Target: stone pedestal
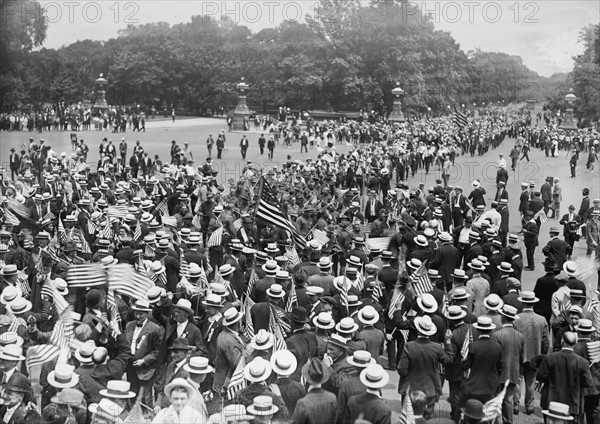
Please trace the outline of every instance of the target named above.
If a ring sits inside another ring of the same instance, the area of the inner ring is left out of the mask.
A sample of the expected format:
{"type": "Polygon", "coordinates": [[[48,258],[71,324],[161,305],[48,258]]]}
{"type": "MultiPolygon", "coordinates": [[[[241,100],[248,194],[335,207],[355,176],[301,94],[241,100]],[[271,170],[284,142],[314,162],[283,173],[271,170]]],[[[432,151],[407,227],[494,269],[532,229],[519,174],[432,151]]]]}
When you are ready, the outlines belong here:
{"type": "Polygon", "coordinates": [[[251,114],[251,112],[247,106],[246,101],[246,97],[244,94],[240,94],[237,105],[234,111],[233,128],[234,131],[246,131],[249,129],[244,127],[244,122],[246,121],[249,127],[249,117],[251,114]]]}
{"type": "Polygon", "coordinates": [[[405,118],[401,108],[401,99],[399,98],[395,98],[394,101],[392,113],[390,114],[389,119],[390,122],[398,123],[402,123],[405,122],[405,118]]]}
{"type": "Polygon", "coordinates": [[[97,90],[96,99],[91,109],[98,115],[102,115],[108,111],[109,109],[105,96],[106,94],[106,88],[108,81],[104,78],[102,73],[99,77],[95,82],[97,86],[97,90]]]}

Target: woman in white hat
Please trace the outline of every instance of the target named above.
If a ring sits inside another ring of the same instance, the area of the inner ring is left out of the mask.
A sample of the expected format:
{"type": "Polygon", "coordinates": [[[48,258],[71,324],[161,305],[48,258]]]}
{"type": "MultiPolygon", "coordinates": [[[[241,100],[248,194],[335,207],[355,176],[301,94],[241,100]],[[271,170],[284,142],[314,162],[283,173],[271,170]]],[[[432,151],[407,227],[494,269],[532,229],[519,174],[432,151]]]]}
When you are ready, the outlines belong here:
{"type": "Polygon", "coordinates": [[[187,404],[193,394],[193,388],[187,380],[182,378],[175,378],[173,381],[165,386],[164,391],[165,395],[169,398],[170,406],[161,410],[155,417],[152,422],[158,424],[202,424],[206,422],[206,417],[187,404]]]}

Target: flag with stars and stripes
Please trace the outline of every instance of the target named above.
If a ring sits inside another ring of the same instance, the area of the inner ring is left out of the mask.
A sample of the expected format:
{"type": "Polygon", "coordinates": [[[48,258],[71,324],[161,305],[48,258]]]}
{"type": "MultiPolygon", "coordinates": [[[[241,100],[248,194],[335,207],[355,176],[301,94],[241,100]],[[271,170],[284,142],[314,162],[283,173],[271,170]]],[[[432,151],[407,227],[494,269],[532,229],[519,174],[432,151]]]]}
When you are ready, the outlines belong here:
{"type": "Polygon", "coordinates": [[[399,424],[415,424],[415,420],[413,408],[412,403],[410,396],[410,385],[406,391],[402,404],[402,406],[399,418],[399,424]]]}
{"type": "Polygon", "coordinates": [[[468,355],[470,342],[471,343],[473,340],[473,336],[471,326],[469,325],[461,350],[461,356],[463,360],[466,360],[468,355]]]}
{"type": "Polygon", "coordinates": [[[252,268],[252,269],[249,280],[246,293],[246,297],[250,297],[252,294],[256,283],[259,279],[257,274],[254,268],[252,268]]]}
{"type": "Polygon", "coordinates": [[[534,215],[534,219],[538,219],[539,217],[540,222],[543,223],[548,222],[549,219],[548,218],[543,208],[534,215]]]}
{"type": "Polygon", "coordinates": [[[433,289],[433,285],[431,281],[424,263],[408,278],[412,284],[412,289],[417,297],[425,293],[430,293],[433,289]]]}
{"type": "Polygon", "coordinates": [[[455,111],[454,118],[454,122],[456,126],[460,129],[461,129],[467,126],[469,122],[468,121],[467,115],[459,111],[457,107],[455,105],[454,109],[455,111]]]}
{"type": "Polygon", "coordinates": [[[507,387],[510,382],[507,380],[504,385],[502,391],[492,399],[485,403],[483,407],[484,417],[482,421],[487,422],[493,422],[497,419],[501,417],[502,413],[502,406],[503,400],[506,394],[507,387]]]}
{"type": "Polygon", "coordinates": [[[99,263],[86,263],[84,264],[76,264],[70,265],[67,271],[66,280],[69,287],[76,288],[82,288],[98,286],[108,283],[106,272],[103,265],[99,263]]]}
{"type": "MultiPolygon", "coordinates": [[[[146,300],[146,294],[154,285],[151,279],[145,275],[135,270],[133,266],[129,264],[118,263],[107,267],[109,289],[110,288],[116,293],[127,296],[132,299],[139,300],[146,300]]],[[[159,275],[165,275],[164,272],[159,275]]]]}
{"type": "Polygon", "coordinates": [[[256,211],[256,217],[267,223],[274,225],[291,233],[292,239],[296,245],[303,249],[306,247],[306,239],[299,233],[294,225],[287,217],[284,213],[281,205],[275,196],[264,176],[261,176],[259,183],[258,197],[259,199],[256,211]]]}
{"type": "Polygon", "coordinates": [[[227,394],[229,401],[235,397],[235,394],[246,387],[246,381],[244,377],[244,370],[246,363],[243,355],[241,355],[240,359],[234,371],[227,387],[227,394]]]}
{"type": "Polygon", "coordinates": [[[67,242],[67,236],[65,228],[61,218],[59,215],[58,224],[58,236],[61,244],[67,242]]]}
{"type": "Polygon", "coordinates": [[[251,313],[251,308],[255,303],[250,297],[246,297],[243,304],[243,309],[245,317],[245,327],[243,331],[245,335],[248,339],[252,339],[255,335],[251,313]]]}
{"type": "Polygon", "coordinates": [[[289,264],[293,266],[294,266],[301,262],[300,258],[294,246],[286,246],[286,251],[285,255],[288,259],[289,264]]]}
{"type": "Polygon", "coordinates": [[[207,247],[214,247],[221,246],[222,242],[223,236],[224,227],[222,226],[218,228],[211,234],[207,243],[207,247]]]}
{"type": "Polygon", "coordinates": [[[45,344],[41,345],[37,345],[29,347],[27,351],[26,358],[26,366],[29,371],[29,375],[33,375],[32,374],[31,370],[35,367],[54,360],[59,356],[61,349],[60,347],[52,344],[45,344]]]}
{"type": "Polygon", "coordinates": [[[297,304],[298,301],[295,286],[292,282],[291,286],[286,304],[286,309],[285,307],[286,312],[292,312],[293,306],[297,304]]]}

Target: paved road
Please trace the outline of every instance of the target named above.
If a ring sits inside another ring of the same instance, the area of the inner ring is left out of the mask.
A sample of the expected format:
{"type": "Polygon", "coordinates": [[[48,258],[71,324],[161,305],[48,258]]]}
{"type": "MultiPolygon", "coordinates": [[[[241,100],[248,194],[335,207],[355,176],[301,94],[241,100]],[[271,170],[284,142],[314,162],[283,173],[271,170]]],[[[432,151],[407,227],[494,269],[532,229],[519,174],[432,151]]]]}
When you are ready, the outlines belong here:
{"type": "MultiPolygon", "coordinates": [[[[91,131],[78,133],[79,138],[84,138],[90,147],[90,160],[95,164],[98,159],[97,147],[102,137],[111,138],[117,146],[123,136],[128,141],[130,152],[136,140],[140,140],[145,149],[151,154],[159,154],[163,161],[168,160],[171,140],[176,140],[180,145],[189,140],[197,165],[204,162],[206,155],[205,141],[209,134],[217,135],[226,126],[224,120],[200,118],[184,120],[148,122],[146,133],[112,133],[91,131]]],[[[578,167],[577,178],[571,180],[568,162],[563,151],[557,158],[547,157],[537,148],[530,153],[531,162],[521,161],[515,172],[509,171],[510,178],[508,183],[510,215],[510,232],[520,231],[520,219],[518,211],[518,199],[521,181],[534,182],[539,189],[548,176],[560,178],[563,191],[562,213],[566,212],[568,205],[573,203],[578,209],[581,199],[581,189],[588,186],[592,198],[600,197],[600,177],[597,169],[594,175],[586,172],[583,156],[578,167]]],[[[506,139],[497,150],[493,150],[482,156],[459,156],[452,171],[451,185],[461,185],[468,195],[473,180],[480,179],[487,192],[486,201],[490,204],[495,193],[496,166],[500,152],[507,158],[515,140],[506,139]]],[[[10,147],[19,148],[32,135],[36,141],[42,137],[58,152],[70,152],[69,132],[46,132],[42,135],[24,132],[0,132],[0,161],[6,169],[10,147]]],[[[285,163],[289,154],[294,159],[316,158],[316,150],[309,150],[308,155],[299,153],[299,144],[289,147],[277,146],[273,161],[259,154],[258,143],[259,134],[249,132],[250,148],[246,158],[263,166],[273,166],[285,163]]],[[[220,168],[220,176],[223,182],[230,178],[238,176],[246,161],[242,159],[238,144],[242,134],[226,132],[227,140],[224,159],[216,162],[220,168]]],[[[544,273],[541,264],[544,259],[541,249],[549,240],[548,231],[551,226],[558,225],[558,221],[552,220],[542,225],[540,245],[536,253],[536,272],[524,271],[522,284],[524,289],[532,289],[536,279],[544,273]]],[[[384,390],[384,397],[394,410],[394,422],[401,407],[397,394],[398,374],[391,372],[391,380],[384,390]]],[[[428,187],[433,186],[440,170],[434,169],[427,176],[422,171],[409,182],[411,187],[416,187],[420,181],[428,187]]],[[[541,415],[538,407],[536,414],[528,417],[522,413],[515,418],[517,422],[539,422],[541,415]]],[[[447,417],[449,409],[447,402],[441,400],[436,411],[440,417],[447,417]]],[[[579,242],[575,248],[575,256],[585,254],[585,242],[579,242]]],[[[350,149],[344,145],[337,145],[338,153],[347,153],[350,149]]],[[[587,284],[595,289],[595,280],[587,284]]],[[[447,386],[443,396],[447,397],[447,386]]]]}

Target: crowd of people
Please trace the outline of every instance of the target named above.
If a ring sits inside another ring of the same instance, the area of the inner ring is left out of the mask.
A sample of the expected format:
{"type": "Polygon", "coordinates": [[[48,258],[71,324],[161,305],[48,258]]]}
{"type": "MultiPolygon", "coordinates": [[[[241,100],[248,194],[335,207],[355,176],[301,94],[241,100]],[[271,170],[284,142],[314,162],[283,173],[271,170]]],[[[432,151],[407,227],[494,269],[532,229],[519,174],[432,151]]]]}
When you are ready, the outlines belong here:
{"type": "MultiPolygon", "coordinates": [[[[3,173],[0,207],[0,341],[1,419],[9,424],[146,422],[167,423],[243,422],[342,423],[391,423],[392,409],[381,396],[393,372],[398,372],[402,423],[423,422],[434,417],[444,383],[448,382],[452,422],[467,423],[496,420],[512,424],[519,413],[534,414],[536,381],[541,384],[540,405],[548,421],[597,422],[600,396],[599,296],[580,279],[583,263],[572,256],[574,244],[585,238],[589,260],[600,260],[600,199],[590,199],[588,189],[578,210],[573,206],[560,218],[560,182],[551,176],[539,190],[531,182],[524,183],[519,198],[507,190],[509,163],[499,155],[494,201],[487,204],[484,177],[473,180],[471,189],[451,185],[450,171],[457,156],[487,152],[516,141],[518,151],[546,146],[537,133],[560,138],[560,131],[533,129],[528,111],[489,110],[460,127],[451,117],[417,120],[398,127],[381,122],[318,123],[307,130],[321,145],[317,160],[290,160],[267,171],[248,161],[239,178],[229,180],[226,190],[210,157],[196,168],[189,144],[182,148],[173,140],[170,161],[152,160],[138,141],[132,152],[103,140],[97,167],[88,166],[86,144],[75,135],[72,154],[59,154],[45,143],[32,141],[20,152],[31,164],[3,173]],[[543,271],[531,292],[520,288],[523,274],[537,269],[533,254],[545,225],[552,238],[544,248],[543,271]],[[509,232],[509,199],[519,203],[521,234],[509,232]],[[440,175],[433,187],[413,183],[419,169],[440,175]],[[338,154],[336,144],[352,143],[349,154],[338,154]]],[[[590,142],[597,145],[598,134],[588,131],[580,142],[590,142]]]]}

